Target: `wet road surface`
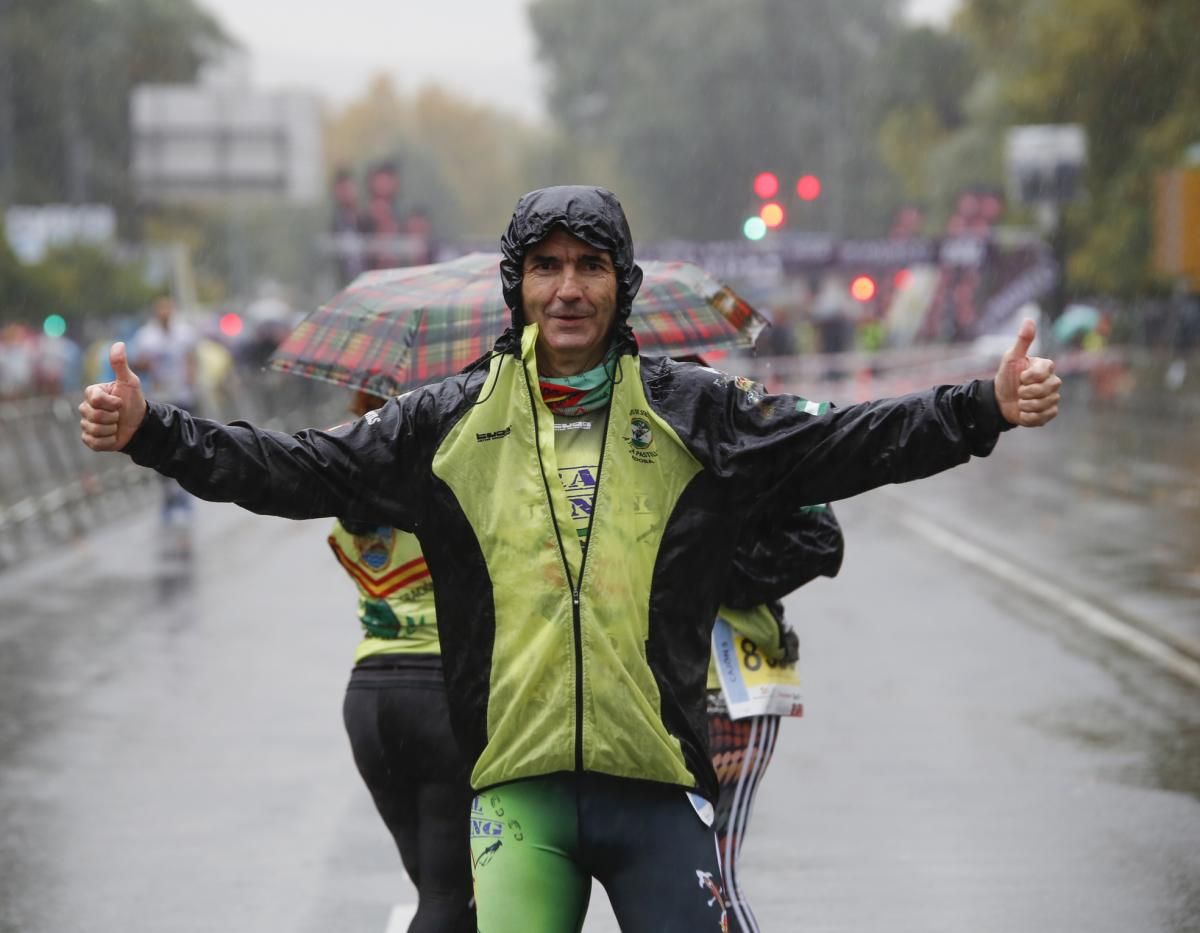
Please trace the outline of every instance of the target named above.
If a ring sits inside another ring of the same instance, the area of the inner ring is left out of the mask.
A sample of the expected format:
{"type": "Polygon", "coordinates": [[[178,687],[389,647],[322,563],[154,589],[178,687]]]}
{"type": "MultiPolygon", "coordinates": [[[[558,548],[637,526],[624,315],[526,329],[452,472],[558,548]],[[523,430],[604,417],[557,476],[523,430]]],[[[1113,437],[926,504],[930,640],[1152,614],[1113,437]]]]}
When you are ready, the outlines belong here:
{"type": "MultiPolygon", "coordinates": [[[[764,930],[1181,933],[1200,931],[1200,690],[1093,633],[1015,583],[960,560],[910,521],[916,515],[1088,596],[1112,611],[1186,641],[1198,636],[1196,459],[1185,443],[1155,455],[1147,427],[1089,417],[1061,420],[1041,448],[1034,434],[1006,436],[994,458],[921,484],[873,493],[837,507],[849,542],[841,577],[817,582],[789,599],[789,612],[801,634],[806,717],[785,723],[743,852],[743,880],[764,930]],[[1119,428],[1130,433],[1125,455],[1096,439],[1119,428]]],[[[324,544],[327,522],[292,523],[202,504],[190,564],[161,557],[154,514],[147,513],[0,574],[0,930],[25,933],[386,930],[396,905],[411,904],[412,891],[352,764],[340,717],[341,696],[357,635],[350,617],[355,593],[324,544]]],[[[615,930],[601,891],[596,891],[588,933],[615,930]]]]}

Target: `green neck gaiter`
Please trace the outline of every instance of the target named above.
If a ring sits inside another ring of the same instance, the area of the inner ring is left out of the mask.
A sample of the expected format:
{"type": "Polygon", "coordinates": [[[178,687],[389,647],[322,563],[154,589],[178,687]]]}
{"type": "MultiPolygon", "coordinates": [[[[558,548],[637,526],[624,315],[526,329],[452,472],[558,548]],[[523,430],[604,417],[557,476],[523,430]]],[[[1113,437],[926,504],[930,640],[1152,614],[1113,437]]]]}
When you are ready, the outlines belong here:
{"type": "Polygon", "coordinates": [[[538,377],[543,400],[555,415],[574,416],[591,413],[604,407],[611,398],[616,359],[615,350],[599,365],[578,375],[559,377],[538,377]]]}

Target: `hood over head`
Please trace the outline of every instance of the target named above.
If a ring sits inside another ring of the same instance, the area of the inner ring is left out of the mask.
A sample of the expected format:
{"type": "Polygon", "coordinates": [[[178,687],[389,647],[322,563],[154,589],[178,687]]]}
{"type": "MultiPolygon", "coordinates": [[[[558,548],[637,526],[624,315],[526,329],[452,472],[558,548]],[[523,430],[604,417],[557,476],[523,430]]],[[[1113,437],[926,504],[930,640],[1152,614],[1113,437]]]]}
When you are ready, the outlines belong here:
{"type": "Polygon", "coordinates": [[[500,268],[504,299],[511,311],[513,328],[519,331],[525,322],[521,304],[521,287],[524,259],[529,249],[544,239],[555,229],[561,229],[594,247],[608,252],[613,262],[617,279],[617,327],[630,334],[627,323],[633,302],[642,282],[642,270],[634,261],[632,235],[621,204],[613,193],[604,188],[589,186],[559,186],[535,190],[522,196],[515,207],[510,223],[501,240],[502,257],[500,268]]]}

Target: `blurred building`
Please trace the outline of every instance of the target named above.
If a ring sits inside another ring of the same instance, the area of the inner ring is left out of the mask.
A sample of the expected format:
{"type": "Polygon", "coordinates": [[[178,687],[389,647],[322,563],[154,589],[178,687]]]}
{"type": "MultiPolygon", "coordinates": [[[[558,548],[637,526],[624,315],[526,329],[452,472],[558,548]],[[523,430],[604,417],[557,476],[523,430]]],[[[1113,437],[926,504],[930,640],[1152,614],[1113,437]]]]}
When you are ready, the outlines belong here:
{"type": "Polygon", "coordinates": [[[278,199],[304,205],[319,202],[325,197],[320,106],[316,96],[302,91],[261,91],[250,86],[243,69],[229,67],[207,72],[199,83],[183,85],[149,84],[136,86],[131,96],[132,172],[137,191],[144,200],[155,202],[202,201],[233,197],[278,199]]]}

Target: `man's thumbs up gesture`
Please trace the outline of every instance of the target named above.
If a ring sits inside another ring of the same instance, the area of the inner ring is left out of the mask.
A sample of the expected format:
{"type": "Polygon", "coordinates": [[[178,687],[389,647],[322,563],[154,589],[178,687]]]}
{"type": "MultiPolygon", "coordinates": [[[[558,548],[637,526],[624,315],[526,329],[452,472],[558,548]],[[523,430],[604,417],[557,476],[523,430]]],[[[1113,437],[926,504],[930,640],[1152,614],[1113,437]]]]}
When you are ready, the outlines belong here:
{"type": "Polygon", "coordinates": [[[84,400],[80,405],[82,441],[85,445],[96,451],[118,451],[125,447],[145,417],[146,402],[141,390],[139,377],[129,368],[124,342],[117,342],[111,348],[109,357],[115,376],[112,382],[90,385],[85,389],[84,400]]]}
{"type": "Polygon", "coordinates": [[[1036,326],[1031,319],[1025,319],[1021,326],[1014,344],[1003,356],[994,379],[995,395],[1003,417],[1012,424],[1031,427],[1043,426],[1057,415],[1060,396],[1061,379],[1054,372],[1054,363],[1050,359],[1028,356],[1029,349],[1036,335],[1036,326]]]}

